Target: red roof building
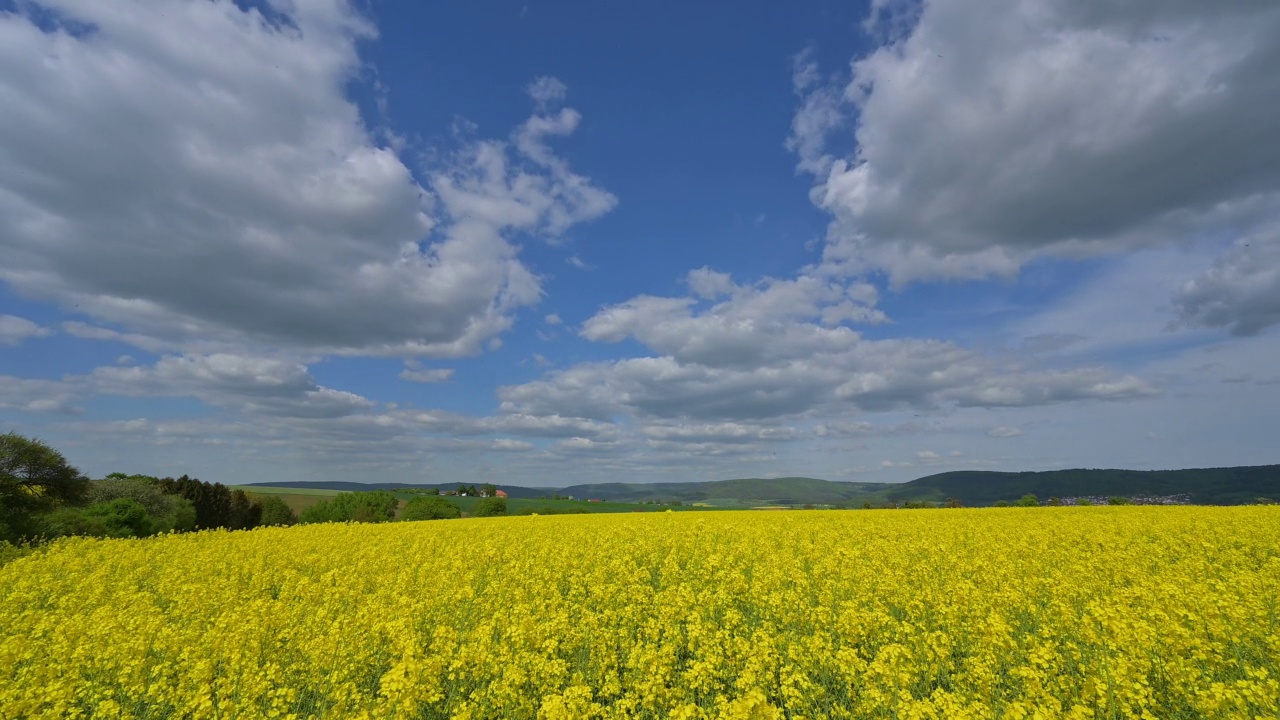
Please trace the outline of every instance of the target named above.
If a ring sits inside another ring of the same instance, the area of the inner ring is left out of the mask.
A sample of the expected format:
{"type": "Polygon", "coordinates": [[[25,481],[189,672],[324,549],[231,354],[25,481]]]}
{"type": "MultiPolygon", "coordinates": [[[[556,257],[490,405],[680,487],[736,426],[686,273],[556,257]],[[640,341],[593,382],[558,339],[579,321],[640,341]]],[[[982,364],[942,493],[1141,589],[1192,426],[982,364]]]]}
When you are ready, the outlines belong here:
{"type": "Polygon", "coordinates": [[[508,498],[508,492],[498,489],[494,492],[495,497],[504,498],[508,498]]]}

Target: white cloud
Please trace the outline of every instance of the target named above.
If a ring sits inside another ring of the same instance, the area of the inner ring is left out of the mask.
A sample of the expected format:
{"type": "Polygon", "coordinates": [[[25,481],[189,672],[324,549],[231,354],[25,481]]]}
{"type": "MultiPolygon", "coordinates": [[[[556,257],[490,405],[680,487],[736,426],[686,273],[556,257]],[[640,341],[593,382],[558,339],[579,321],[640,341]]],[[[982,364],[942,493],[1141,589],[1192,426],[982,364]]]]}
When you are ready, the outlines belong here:
{"type": "Polygon", "coordinates": [[[72,413],[82,411],[74,404],[78,396],[76,388],[63,381],[20,378],[0,374],[0,409],[8,409],[39,413],[72,413]]]}
{"type": "Polygon", "coordinates": [[[398,376],[401,380],[424,383],[436,383],[446,381],[453,377],[455,371],[450,368],[425,368],[420,362],[412,361],[407,361],[405,367],[398,376]]]}
{"type": "Polygon", "coordinates": [[[620,417],[698,420],[702,422],[737,422],[836,416],[852,412],[881,412],[911,408],[927,410],[949,407],[1020,407],[1081,400],[1111,400],[1150,397],[1157,393],[1150,383],[1133,376],[1118,376],[1102,368],[1037,369],[985,356],[950,343],[917,339],[868,340],[846,327],[826,328],[805,317],[820,311],[815,299],[837,294],[803,279],[793,282],[770,281],[758,287],[738,287],[731,299],[699,311],[695,299],[642,296],[602,310],[583,325],[582,336],[597,342],[615,342],[632,337],[661,355],[580,364],[525,384],[499,388],[503,411],[609,420],[620,417]]]}
{"type": "Polygon", "coordinates": [[[997,426],[988,431],[988,435],[994,438],[1009,438],[1023,435],[1023,431],[1019,428],[1008,426],[997,426]]]}
{"type": "MultiPolygon", "coordinates": [[[[703,269],[690,272],[689,285],[699,296],[728,297],[705,310],[697,310],[697,299],[643,296],[603,309],[583,324],[581,336],[597,342],[616,342],[630,336],[661,353],[668,354],[682,362],[695,362],[715,367],[730,366],[739,367],[776,362],[847,350],[858,342],[858,334],[841,324],[847,322],[883,322],[883,312],[852,300],[850,290],[841,284],[803,275],[793,280],[768,279],[754,285],[733,285],[726,276],[703,269]],[[822,323],[805,322],[816,318],[822,323]]],[[[866,292],[860,286],[851,294],[866,299],[866,292]]]]}
{"type": "Polygon", "coordinates": [[[1187,240],[1274,217],[1280,194],[1280,149],[1271,136],[1279,121],[1280,5],[1241,1],[1221,5],[1153,0],[1116,4],[1035,0],[1012,7],[996,1],[933,0],[927,3],[878,2],[873,7],[871,28],[884,30],[885,45],[854,62],[840,101],[803,57],[796,77],[805,99],[794,120],[790,143],[802,169],[816,175],[815,201],[837,218],[829,251],[855,271],[886,268],[898,283],[926,276],[972,277],[1015,272],[1022,262],[1038,253],[1098,253],[1187,240]],[[840,125],[841,113],[856,116],[856,154],[834,159],[822,139],[840,125]]]}
{"type": "Polygon", "coordinates": [[[557,78],[550,76],[539,76],[527,86],[526,91],[541,109],[563,101],[567,93],[567,86],[557,78]]]}
{"type": "Polygon", "coordinates": [[[392,148],[379,146],[342,90],[361,69],[356,44],[376,35],[373,26],[344,0],[323,0],[273,5],[270,15],[234,3],[48,0],[0,16],[0,105],[15,109],[0,116],[0,249],[5,255],[0,277],[21,294],[57,302],[123,328],[121,339],[144,337],[173,344],[199,341],[350,354],[468,355],[511,326],[514,309],[538,302],[539,281],[521,262],[507,233],[528,231],[552,236],[610,209],[615,201],[550,152],[544,138],[571,133],[580,118],[569,108],[550,116],[536,115],[518,129],[514,143],[526,168],[512,166],[507,143],[479,142],[430,175],[430,191],[419,184],[392,148]],[[50,16],[92,28],[82,33],[47,25],[50,16]]]}
{"type": "Polygon", "coordinates": [[[38,325],[26,319],[11,315],[0,315],[0,346],[16,346],[31,338],[46,337],[53,334],[53,330],[38,325]]]}
{"type": "Polygon", "coordinates": [[[273,415],[308,418],[330,418],[353,414],[371,409],[375,403],[355,394],[319,386],[303,365],[279,359],[222,354],[200,356],[165,356],[150,367],[101,367],[84,379],[95,393],[146,396],[193,396],[213,406],[231,408],[250,415],[273,415]]]}

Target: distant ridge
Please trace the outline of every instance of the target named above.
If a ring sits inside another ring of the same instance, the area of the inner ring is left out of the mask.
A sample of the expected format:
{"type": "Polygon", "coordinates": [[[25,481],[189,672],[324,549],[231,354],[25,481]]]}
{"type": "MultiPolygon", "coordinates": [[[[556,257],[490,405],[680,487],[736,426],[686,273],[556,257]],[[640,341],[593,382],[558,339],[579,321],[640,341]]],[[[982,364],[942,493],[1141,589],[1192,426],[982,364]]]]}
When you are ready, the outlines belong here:
{"type": "MultiPolygon", "coordinates": [[[[837,482],[805,477],[749,478],[696,482],[578,484],[561,488],[533,488],[496,483],[514,499],[557,495],[625,502],[663,501],[708,502],[719,505],[853,505],[916,501],[941,502],[953,497],[967,506],[987,506],[1001,500],[1015,500],[1026,494],[1035,494],[1042,502],[1052,497],[1168,496],[1185,495],[1195,504],[1229,505],[1251,503],[1262,497],[1280,501],[1280,465],[1147,471],[1104,469],[1080,469],[1028,472],[956,471],[927,476],[905,483],[875,483],[837,482]]],[[[458,482],[430,484],[333,482],[302,482],[252,483],[256,486],[354,491],[458,488],[458,482]]]]}

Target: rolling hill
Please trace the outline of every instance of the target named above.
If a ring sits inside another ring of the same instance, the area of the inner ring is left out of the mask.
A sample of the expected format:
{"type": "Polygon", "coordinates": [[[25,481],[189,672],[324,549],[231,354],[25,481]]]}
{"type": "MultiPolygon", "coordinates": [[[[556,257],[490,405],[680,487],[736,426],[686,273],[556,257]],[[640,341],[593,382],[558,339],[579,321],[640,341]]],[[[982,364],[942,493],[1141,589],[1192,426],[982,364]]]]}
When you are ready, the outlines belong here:
{"type": "MultiPolygon", "coordinates": [[[[891,502],[926,501],[941,502],[954,497],[966,506],[987,506],[1001,500],[1014,500],[1029,492],[1044,501],[1051,497],[1104,496],[1188,496],[1193,503],[1223,505],[1251,503],[1262,497],[1280,500],[1280,465],[1265,466],[1145,471],[1102,469],[1080,469],[1031,472],[957,471],[942,473],[899,484],[839,482],[804,477],[748,478],[700,482],[622,483],[581,484],[560,488],[535,488],[497,484],[513,498],[531,498],[558,495],[618,502],[679,501],[686,503],[706,503],[719,506],[804,505],[857,506],[867,502],[879,505],[891,502]]],[[[255,485],[288,488],[304,488],[352,491],[426,488],[455,489],[459,483],[424,484],[333,482],[280,482],[255,485]]]]}

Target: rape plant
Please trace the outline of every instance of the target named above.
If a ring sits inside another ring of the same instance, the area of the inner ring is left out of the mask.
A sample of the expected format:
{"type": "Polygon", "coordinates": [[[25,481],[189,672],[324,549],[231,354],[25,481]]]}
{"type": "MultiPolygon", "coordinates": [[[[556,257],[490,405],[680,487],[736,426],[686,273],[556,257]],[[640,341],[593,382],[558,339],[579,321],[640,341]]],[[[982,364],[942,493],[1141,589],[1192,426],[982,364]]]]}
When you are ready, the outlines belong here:
{"type": "Polygon", "coordinates": [[[723,718],[1277,718],[1280,704],[1280,508],[1122,507],[1028,509],[1024,510],[740,512],[522,517],[384,524],[326,524],[123,540],[69,539],[0,567],[0,718],[723,718]]]}

